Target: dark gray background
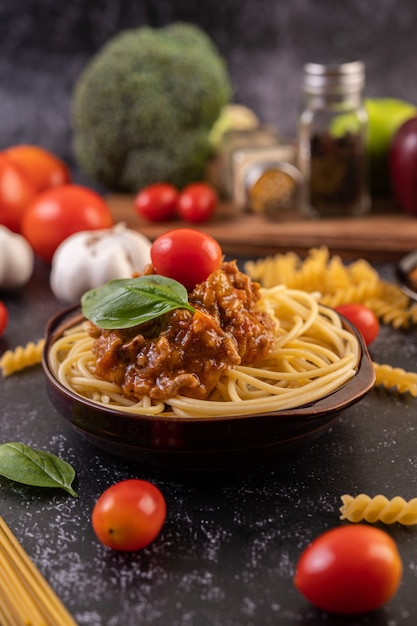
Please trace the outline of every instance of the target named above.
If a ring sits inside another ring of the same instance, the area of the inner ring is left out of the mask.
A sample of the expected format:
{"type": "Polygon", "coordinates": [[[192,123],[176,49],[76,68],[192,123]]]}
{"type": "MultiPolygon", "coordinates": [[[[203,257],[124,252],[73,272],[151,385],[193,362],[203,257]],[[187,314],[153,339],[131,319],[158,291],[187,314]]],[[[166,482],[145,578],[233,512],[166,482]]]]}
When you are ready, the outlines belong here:
{"type": "Polygon", "coordinates": [[[366,95],[377,97],[391,96],[417,102],[417,3],[413,0],[269,0],[70,0],[0,0],[0,149],[14,143],[24,142],[42,145],[73,164],[69,110],[74,82],[90,56],[120,29],[148,24],[158,27],[177,20],[196,22],[209,33],[226,59],[235,91],[235,100],[251,106],[264,121],[277,124],[283,135],[294,136],[301,97],[300,86],[303,63],[311,61],[365,60],[367,76],[366,95]]]}

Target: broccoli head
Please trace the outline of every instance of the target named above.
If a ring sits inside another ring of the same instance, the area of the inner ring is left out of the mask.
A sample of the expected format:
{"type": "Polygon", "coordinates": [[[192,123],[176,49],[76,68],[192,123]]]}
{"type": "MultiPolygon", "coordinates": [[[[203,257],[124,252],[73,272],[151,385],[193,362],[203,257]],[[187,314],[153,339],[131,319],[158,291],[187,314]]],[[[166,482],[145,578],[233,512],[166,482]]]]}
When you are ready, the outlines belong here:
{"type": "Polygon", "coordinates": [[[72,99],[73,146],[76,159],[81,171],[93,180],[111,190],[133,192],[153,182],[169,182],[179,187],[203,178],[207,162],[211,155],[210,131],[218,117],[222,108],[231,98],[232,90],[225,62],[207,34],[194,24],[175,23],[159,29],[143,27],[122,31],[113,37],[89,62],[77,80],[72,99]]]}

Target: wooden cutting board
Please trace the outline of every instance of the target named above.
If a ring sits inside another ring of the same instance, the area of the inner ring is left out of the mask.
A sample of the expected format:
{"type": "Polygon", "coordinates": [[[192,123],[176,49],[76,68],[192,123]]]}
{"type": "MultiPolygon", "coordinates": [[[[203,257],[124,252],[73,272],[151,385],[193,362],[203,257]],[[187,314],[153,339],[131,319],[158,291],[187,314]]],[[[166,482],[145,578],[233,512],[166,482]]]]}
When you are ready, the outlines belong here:
{"type": "Polygon", "coordinates": [[[281,215],[279,219],[273,220],[265,216],[248,213],[237,213],[231,204],[225,203],[220,205],[217,217],[206,224],[195,226],[177,220],[159,223],[152,223],[144,220],[136,214],[133,203],[133,197],[128,195],[110,195],[108,201],[116,222],[125,222],[129,228],[138,230],[152,240],[169,229],[187,226],[197,228],[211,235],[219,241],[225,254],[230,256],[251,257],[267,256],[290,250],[302,255],[310,248],[325,245],[334,254],[338,254],[347,259],[362,257],[375,261],[396,261],[408,252],[417,248],[417,216],[413,216],[394,208],[390,203],[375,203],[369,215],[361,217],[312,220],[293,214],[281,215]]]}

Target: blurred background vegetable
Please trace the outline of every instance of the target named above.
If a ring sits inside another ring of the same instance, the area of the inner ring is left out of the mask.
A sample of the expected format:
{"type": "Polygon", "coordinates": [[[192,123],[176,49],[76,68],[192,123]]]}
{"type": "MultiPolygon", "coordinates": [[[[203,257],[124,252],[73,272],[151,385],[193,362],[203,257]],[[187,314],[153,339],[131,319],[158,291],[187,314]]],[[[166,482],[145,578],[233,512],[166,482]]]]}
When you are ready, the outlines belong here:
{"type": "Polygon", "coordinates": [[[22,233],[34,250],[41,258],[50,263],[59,244],[70,235],[83,230],[93,230],[112,227],[113,219],[109,206],[98,193],[84,186],[72,184],[67,184],[55,188],[51,188],[37,195],[24,211],[22,222],[22,233]]]}
{"type": "Polygon", "coordinates": [[[214,215],[218,206],[218,196],[216,190],[210,185],[204,182],[198,183],[191,183],[182,190],[178,200],[178,215],[184,220],[196,224],[202,223],[211,219],[214,215]]]}
{"type": "Polygon", "coordinates": [[[34,266],[34,254],[31,247],[24,237],[10,230],[6,227],[0,225],[0,290],[5,289],[13,289],[18,288],[27,283],[32,274],[34,266]]]}
{"type": "Polygon", "coordinates": [[[225,133],[233,131],[246,130],[251,130],[256,128],[260,125],[261,121],[256,113],[248,107],[244,105],[235,103],[229,103],[222,108],[219,116],[212,128],[210,135],[210,141],[214,148],[218,148],[225,133]]]}
{"type": "Polygon", "coordinates": [[[50,152],[38,146],[23,144],[11,145],[0,153],[0,223],[15,232],[20,233],[23,215],[27,207],[39,192],[70,182],[71,174],[67,165],[59,158],[50,152]]]}
{"type": "Polygon", "coordinates": [[[366,98],[365,105],[369,120],[367,145],[368,149],[369,176],[371,193],[375,196],[387,196],[391,193],[389,169],[389,148],[393,137],[398,128],[408,119],[417,114],[417,108],[415,104],[395,98],[366,98]]]}
{"type": "Polygon", "coordinates": [[[71,179],[70,171],[67,165],[53,153],[39,146],[23,144],[8,147],[3,153],[7,160],[17,168],[33,186],[37,192],[64,184],[69,183],[71,179]]]}
{"type": "Polygon", "coordinates": [[[176,187],[168,183],[153,183],[140,190],[134,199],[134,207],[138,215],[150,221],[155,222],[166,221],[172,219],[176,214],[179,192],[176,187]]]}
{"type": "Polygon", "coordinates": [[[401,208],[409,213],[417,215],[417,116],[414,116],[403,123],[398,129],[394,135],[390,144],[389,157],[390,179],[393,196],[401,208]]]}
{"type": "Polygon", "coordinates": [[[28,203],[36,196],[36,190],[29,180],[11,163],[7,159],[1,152],[0,155],[0,224],[17,233],[20,233],[22,215],[28,203]]]}
{"type": "Polygon", "coordinates": [[[114,36],[90,61],[76,82],[72,106],[74,152],[81,170],[94,181],[112,190],[135,192],[149,184],[162,181],[180,187],[204,177],[206,165],[212,153],[209,134],[222,108],[230,100],[232,89],[225,63],[210,38],[194,24],[175,23],[160,29],[145,27],[123,31],[114,36]]]}
{"type": "Polygon", "coordinates": [[[8,322],[8,311],[4,303],[0,301],[0,337],[1,337],[6,329],[8,322]]]}

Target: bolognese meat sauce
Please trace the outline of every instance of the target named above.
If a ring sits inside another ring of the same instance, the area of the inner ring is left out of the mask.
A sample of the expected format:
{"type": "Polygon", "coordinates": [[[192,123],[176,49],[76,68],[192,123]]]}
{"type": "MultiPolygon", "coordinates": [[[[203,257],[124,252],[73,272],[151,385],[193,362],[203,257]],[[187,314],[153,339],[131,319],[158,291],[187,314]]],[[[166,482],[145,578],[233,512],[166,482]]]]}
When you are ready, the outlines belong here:
{"type": "Polygon", "coordinates": [[[256,304],[259,297],[259,285],[239,271],[235,262],[227,262],[189,294],[189,302],[196,310],[195,314],[185,309],[177,309],[156,319],[136,327],[120,330],[104,330],[92,325],[89,332],[95,339],[93,349],[96,359],[96,372],[99,377],[119,385],[126,396],[138,400],[145,396],[164,401],[178,395],[199,399],[207,399],[225,370],[238,364],[251,365],[261,360],[268,354],[274,340],[274,324],[269,315],[258,310],[256,304]]]}

